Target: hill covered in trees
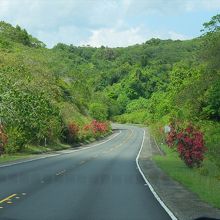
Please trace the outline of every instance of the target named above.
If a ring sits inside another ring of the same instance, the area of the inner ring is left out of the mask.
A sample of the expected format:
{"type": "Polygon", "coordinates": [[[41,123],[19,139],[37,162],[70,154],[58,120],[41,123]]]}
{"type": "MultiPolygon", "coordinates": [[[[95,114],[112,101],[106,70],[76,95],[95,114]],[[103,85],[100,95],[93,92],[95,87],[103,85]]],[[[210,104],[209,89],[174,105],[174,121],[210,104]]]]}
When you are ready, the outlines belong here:
{"type": "Polygon", "coordinates": [[[86,133],[83,127],[89,124],[93,118],[99,121],[113,120],[121,122],[143,123],[147,125],[152,125],[159,131],[164,125],[177,120],[180,124],[193,123],[199,126],[205,132],[207,144],[210,148],[210,156],[217,160],[216,154],[220,155],[219,147],[220,129],[220,73],[219,68],[220,52],[220,34],[219,29],[220,15],[215,15],[211,21],[204,24],[203,34],[198,38],[184,41],[152,39],[142,44],[121,48],[111,48],[105,47],[95,48],[88,46],[78,47],[61,43],[48,50],[43,43],[30,35],[24,30],[18,26],[14,27],[4,22],[0,22],[0,106],[1,128],[1,145],[9,146],[9,152],[19,151],[26,144],[43,144],[46,138],[48,143],[61,142],[68,142],[68,132],[72,131],[76,137],[73,142],[85,139],[92,136],[92,131],[86,133]]]}

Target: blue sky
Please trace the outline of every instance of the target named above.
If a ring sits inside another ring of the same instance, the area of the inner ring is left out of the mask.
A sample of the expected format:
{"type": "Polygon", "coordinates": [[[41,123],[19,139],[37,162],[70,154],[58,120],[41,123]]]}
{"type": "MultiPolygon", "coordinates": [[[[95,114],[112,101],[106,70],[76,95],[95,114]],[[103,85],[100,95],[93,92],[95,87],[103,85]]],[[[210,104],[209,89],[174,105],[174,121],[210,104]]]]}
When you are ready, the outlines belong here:
{"type": "Polygon", "coordinates": [[[190,39],[199,36],[203,23],[210,20],[210,18],[220,12],[220,0],[0,0],[0,19],[15,25],[17,24],[24,28],[30,33],[45,43],[50,48],[59,42],[76,45],[89,45],[98,47],[102,45],[112,47],[133,45],[137,43],[142,43],[152,38],[171,39],[181,39],[179,40],[190,39]]]}

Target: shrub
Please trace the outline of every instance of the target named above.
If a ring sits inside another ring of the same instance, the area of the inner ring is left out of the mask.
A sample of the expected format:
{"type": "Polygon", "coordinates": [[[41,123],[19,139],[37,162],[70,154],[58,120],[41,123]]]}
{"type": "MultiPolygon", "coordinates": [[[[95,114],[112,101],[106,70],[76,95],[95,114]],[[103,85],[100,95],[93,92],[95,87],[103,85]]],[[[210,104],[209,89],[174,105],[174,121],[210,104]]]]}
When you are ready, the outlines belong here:
{"type": "Polygon", "coordinates": [[[204,143],[203,133],[201,132],[191,125],[188,126],[184,129],[176,129],[175,126],[171,125],[171,130],[168,134],[167,141],[168,146],[171,147],[176,147],[179,154],[179,157],[184,161],[187,166],[191,168],[194,167],[200,167],[204,159],[204,154],[206,150],[204,143]]]}
{"type": "Polygon", "coordinates": [[[103,122],[99,122],[95,120],[93,120],[91,124],[93,128],[94,133],[100,132],[101,133],[106,133],[108,131],[108,127],[107,123],[103,122]]]}
{"type": "Polygon", "coordinates": [[[8,139],[7,143],[5,145],[4,149],[4,153],[12,154],[18,152],[22,150],[27,142],[27,140],[25,134],[20,128],[16,127],[12,128],[7,129],[7,133],[8,139]]]}
{"type": "Polygon", "coordinates": [[[108,132],[110,130],[110,126],[109,123],[105,122],[98,122],[97,120],[93,120],[90,124],[85,125],[83,129],[86,133],[90,134],[90,136],[94,136],[97,137],[108,132]]]}
{"type": "Polygon", "coordinates": [[[67,132],[66,136],[67,140],[68,143],[72,144],[78,141],[79,132],[80,130],[79,125],[73,122],[69,123],[71,124],[68,124],[67,128],[67,132]]]}
{"type": "Polygon", "coordinates": [[[208,147],[207,155],[210,160],[215,163],[216,167],[217,165],[220,170],[220,159],[219,161],[220,155],[220,123],[216,122],[207,121],[203,121],[203,124],[200,125],[202,126],[205,136],[205,140],[206,144],[208,147]]]}

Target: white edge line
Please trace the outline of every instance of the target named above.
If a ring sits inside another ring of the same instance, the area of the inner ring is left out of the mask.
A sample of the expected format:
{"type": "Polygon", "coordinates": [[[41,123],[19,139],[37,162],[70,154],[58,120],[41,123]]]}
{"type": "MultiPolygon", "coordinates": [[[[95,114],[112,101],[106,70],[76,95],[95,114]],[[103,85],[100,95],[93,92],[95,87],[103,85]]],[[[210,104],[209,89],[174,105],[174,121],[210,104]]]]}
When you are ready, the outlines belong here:
{"type": "Polygon", "coordinates": [[[142,143],[140,149],[136,158],[136,162],[138,169],[144,180],[153,194],[154,196],[160,204],[165,210],[171,218],[173,220],[179,220],[176,217],[171,211],[160,198],[150,183],[145,176],[140,167],[138,160],[144,144],[145,138],[145,133],[146,133],[144,129],[143,129],[144,131],[142,143]]]}
{"type": "Polygon", "coordinates": [[[85,147],[80,149],[74,150],[70,151],[72,152],[61,153],[57,152],[57,154],[50,155],[44,156],[37,158],[23,161],[19,162],[12,163],[3,165],[0,165],[0,168],[2,168],[16,165],[24,163],[26,163],[39,160],[48,158],[52,157],[61,156],[61,155],[74,153],[80,151],[89,149],[100,145],[106,143],[110,141],[116,137],[120,134],[121,134],[121,129],[120,132],[115,135],[112,137],[108,139],[107,140],[97,144],[93,145],[89,147],[85,147]]]}

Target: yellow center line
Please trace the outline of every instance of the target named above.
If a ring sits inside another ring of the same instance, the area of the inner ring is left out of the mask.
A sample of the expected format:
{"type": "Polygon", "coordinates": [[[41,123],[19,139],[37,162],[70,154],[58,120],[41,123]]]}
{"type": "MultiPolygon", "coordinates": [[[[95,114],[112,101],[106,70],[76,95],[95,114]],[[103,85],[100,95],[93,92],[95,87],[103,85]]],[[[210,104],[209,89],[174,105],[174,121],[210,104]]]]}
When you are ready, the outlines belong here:
{"type": "Polygon", "coordinates": [[[108,152],[112,152],[111,151],[118,148],[122,145],[128,142],[134,135],[133,132],[134,134],[133,130],[130,130],[131,132],[126,138],[123,142],[117,145],[116,145],[108,150],[108,152]]]}
{"type": "Polygon", "coordinates": [[[1,204],[8,201],[9,200],[17,195],[18,194],[13,194],[11,195],[6,198],[2,200],[0,200],[0,204],[1,204]]]}

